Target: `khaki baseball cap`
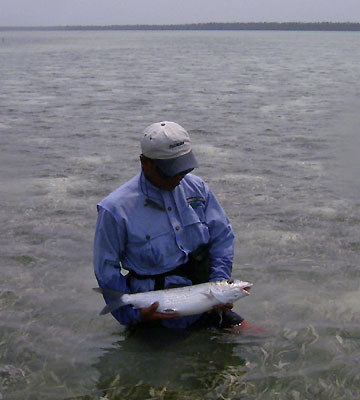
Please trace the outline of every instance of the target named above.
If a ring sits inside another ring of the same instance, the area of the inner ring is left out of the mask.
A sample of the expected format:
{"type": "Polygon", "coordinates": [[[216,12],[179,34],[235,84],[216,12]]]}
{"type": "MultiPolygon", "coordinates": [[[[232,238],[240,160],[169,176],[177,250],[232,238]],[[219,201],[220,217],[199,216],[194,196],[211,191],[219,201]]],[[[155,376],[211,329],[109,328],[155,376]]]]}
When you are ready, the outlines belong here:
{"type": "Polygon", "coordinates": [[[175,122],[165,121],[152,124],[145,129],[141,141],[141,150],[143,155],[155,161],[159,168],[167,175],[174,176],[184,171],[199,167],[198,164],[192,151],[190,138],[188,132],[181,126],[175,122]]]}

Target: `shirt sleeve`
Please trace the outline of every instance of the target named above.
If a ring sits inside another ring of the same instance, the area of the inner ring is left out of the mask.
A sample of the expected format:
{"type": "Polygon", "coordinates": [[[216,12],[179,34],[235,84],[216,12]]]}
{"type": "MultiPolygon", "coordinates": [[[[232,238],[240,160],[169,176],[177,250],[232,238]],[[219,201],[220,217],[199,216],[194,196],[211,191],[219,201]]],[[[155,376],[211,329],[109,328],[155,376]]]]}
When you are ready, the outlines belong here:
{"type": "MultiPolygon", "coordinates": [[[[121,273],[120,265],[121,255],[124,251],[126,232],[125,227],[118,223],[110,212],[98,205],[98,215],[95,233],[94,244],[94,252],[93,256],[94,264],[94,270],[96,278],[100,287],[115,290],[124,293],[130,293],[126,283],[126,279],[121,273]]],[[[140,320],[140,311],[134,309],[130,306],[125,306],[116,310],[111,314],[122,324],[126,325],[140,320]]],[[[104,295],[105,302],[107,303],[111,300],[104,295]]]]}
{"type": "Polygon", "coordinates": [[[210,235],[210,251],[209,249],[211,266],[210,277],[210,281],[215,281],[227,279],[231,277],[234,254],[234,236],[232,228],[228,218],[215,196],[209,188],[206,204],[205,213],[206,223],[209,229],[210,235]]]}

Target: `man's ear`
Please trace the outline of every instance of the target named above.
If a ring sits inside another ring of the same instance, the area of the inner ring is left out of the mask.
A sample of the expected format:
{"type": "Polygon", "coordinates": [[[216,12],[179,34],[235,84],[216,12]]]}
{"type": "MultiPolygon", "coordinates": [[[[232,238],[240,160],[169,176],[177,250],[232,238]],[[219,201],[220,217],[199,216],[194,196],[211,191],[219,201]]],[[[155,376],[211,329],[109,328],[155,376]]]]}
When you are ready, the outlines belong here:
{"type": "Polygon", "coordinates": [[[143,170],[146,172],[150,170],[150,171],[156,168],[156,164],[150,159],[142,154],[140,156],[140,160],[143,170]]]}
{"type": "Polygon", "coordinates": [[[148,165],[151,161],[150,159],[142,154],[140,156],[140,161],[143,166],[146,165],[148,165]]]}

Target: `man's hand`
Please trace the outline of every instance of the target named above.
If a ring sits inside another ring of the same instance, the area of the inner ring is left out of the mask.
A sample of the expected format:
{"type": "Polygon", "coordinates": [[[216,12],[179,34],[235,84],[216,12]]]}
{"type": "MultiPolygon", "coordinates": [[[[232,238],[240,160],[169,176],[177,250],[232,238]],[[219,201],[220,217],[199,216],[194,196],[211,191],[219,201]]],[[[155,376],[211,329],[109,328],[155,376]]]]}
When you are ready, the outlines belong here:
{"type": "Polygon", "coordinates": [[[248,322],[244,319],[242,322],[236,325],[231,328],[225,328],[224,331],[233,334],[240,334],[246,336],[264,337],[267,336],[267,331],[263,328],[256,325],[248,322]]]}
{"type": "Polygon", "coordinates": [[[179,317],[179,314],[175,312],[173,313],[164,313],[158,312],[156,311],[160,303],[156,302],[149,307],[145,308],[144,308],[140,310],[140,315],[141,321],[163,320],[167,320],[179,317]]]}
{"type": "Polygon", "coordinates": [[[231,303],[228,303],[224,304],[220,304],[213,306],[211,310],[207,311],[210,313],[216,311],[214,312],[221,313],[223,311],[225,311],[227,309],[231,309],[233,308],[233,304],[231,303]]]}

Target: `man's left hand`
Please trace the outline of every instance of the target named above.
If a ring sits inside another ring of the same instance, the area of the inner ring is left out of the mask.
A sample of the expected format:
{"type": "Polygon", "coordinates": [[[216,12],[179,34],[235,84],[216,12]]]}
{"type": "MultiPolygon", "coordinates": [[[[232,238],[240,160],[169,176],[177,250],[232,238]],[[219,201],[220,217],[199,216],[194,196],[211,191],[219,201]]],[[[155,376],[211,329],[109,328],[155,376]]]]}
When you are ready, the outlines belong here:
{"type": "Polygon", "coordinates": [[[214,312],[220,313],[226,310],[227,309],[231,309],[233,308],[233,304],[231,303],[227,303],[225,304],[219,304],[212,307],[212,309],[208,311],[210,313],[216,311],[214,312]]]}

